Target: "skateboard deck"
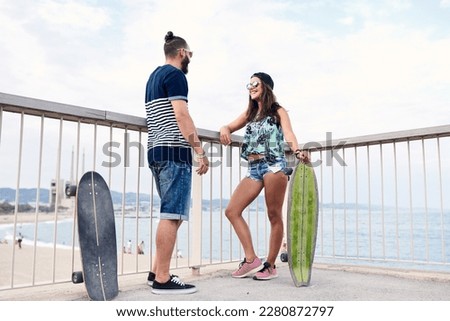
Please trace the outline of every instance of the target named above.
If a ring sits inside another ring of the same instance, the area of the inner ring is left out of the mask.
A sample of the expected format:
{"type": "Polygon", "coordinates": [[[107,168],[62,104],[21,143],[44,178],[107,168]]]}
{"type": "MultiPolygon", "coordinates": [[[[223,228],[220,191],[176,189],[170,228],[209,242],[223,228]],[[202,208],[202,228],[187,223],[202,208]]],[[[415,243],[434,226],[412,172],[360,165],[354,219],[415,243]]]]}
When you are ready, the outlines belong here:
{"type": "Polygon", "coordinates": [[[316,243],[318,219],[318,194],[317,183],[314,171],[310,164],[305,164],[301,162],[295,168],[289,187],[287,218],[287,258],[292,278],[297,287],[304,286],[308,286],[310,282],[315,251],[316,243]]]}
{"type": "Polygon", "coordinates": [[[110,190],[101,175],[96,172],[91,171],[84,174],[81,179],[76,190],[78,229],[83,273],[81,281],[84,280],[88,295],[91,300],[110,300],[117,296],[118,292],[117,263],[117,251],[114,212],[110,190]]]}

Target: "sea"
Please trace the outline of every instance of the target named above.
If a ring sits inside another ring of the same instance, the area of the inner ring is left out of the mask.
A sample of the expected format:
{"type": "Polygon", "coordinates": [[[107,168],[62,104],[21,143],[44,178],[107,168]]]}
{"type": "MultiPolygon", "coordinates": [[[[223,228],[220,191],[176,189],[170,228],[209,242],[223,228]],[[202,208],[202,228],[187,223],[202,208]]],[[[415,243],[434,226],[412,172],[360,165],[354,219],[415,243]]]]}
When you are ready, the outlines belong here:
{"type": "MultiPolygon", "coordinates": [[[[320,210],[315,255],[315,261],[330,264],[350,264],[450,272],[450,211],[412,209],[374,209],[370,210],[365,207],[358,209],[334,208],[322,207],[320,210]]],[[[204,209],[202,214],[201,235],[202,260],[213,262],[243,259],[243,253],[238,240],[228,221],[220,209],[204,209]]],[[[16,223],[16,235],[22,234],[24,245],[33,245],[71,249],[73,245],[78,248],[77,231],[72,218],[63,220],[38,222],[37,226],[33,223],[16,223]]],[[[137,244],[144,242],[144,253],[148,253],[150,244],[154,243],[155,232],[159,221],[158,213],[153,212],[152,216],[142,214],[136,215],[136,211],[128,211],[123,214],[118,209],[116,216],[116,229],[118,252],[131,243],[133,253],[137,244]]],[[[244,213],[244,218],[248,221],[257,253],[261,256],[265,256],[270,234],[270,225],[267,221],[265,212],[252,209],[244,213]]],[[[177,255],[185,257],[189,255],[189,243],[193,242],[191,237],[194,227],[192,222],[184,222],[180,228],[176,246],[177,255]]],[[[0,229],[0,242],[9,242],[13,240],[14,224],[1,224],[0,229]]]]}

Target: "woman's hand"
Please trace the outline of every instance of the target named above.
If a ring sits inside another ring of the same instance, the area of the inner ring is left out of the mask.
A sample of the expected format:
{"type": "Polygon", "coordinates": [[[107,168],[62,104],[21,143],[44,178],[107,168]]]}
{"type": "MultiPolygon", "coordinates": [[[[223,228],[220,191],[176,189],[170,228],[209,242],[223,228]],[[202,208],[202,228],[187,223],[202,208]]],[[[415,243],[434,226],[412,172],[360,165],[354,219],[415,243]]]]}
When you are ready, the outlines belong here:
{"type": "Polygon", "coordinates": [[[224,126],[220,128],[220,142],[224,145],[230,145],[232,141],[231,140],[231,132],[229,127],[228,126],[224,126]]]}
{"type": "Polygon", "coordinates": [[[309,163],[310,163],[310,153],[308,151],[304,150],[296,150],[294,154],[297,159],[306,164],[309,163]]]}

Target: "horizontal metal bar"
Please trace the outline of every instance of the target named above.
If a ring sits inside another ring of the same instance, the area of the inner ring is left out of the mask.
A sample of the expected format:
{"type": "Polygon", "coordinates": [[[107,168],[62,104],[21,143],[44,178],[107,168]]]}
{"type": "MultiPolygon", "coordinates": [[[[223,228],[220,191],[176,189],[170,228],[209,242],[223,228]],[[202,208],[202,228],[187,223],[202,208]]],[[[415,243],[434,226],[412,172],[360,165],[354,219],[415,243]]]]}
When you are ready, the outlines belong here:
{"type": "MultiPolygon", "coordinates": [[[[3,93],[0,92],[0,105],[4,111],[28,114],[26,115],[44,116],[49,118],[60,119],[85,123],[96,123],[103,125],[111,126],[117,128],[126,128],[141,131],[147,131],[147,126],[145,117],[141,117],[103,110],[94,109],[78,106],[66,104],[31,98],[3,93]]],[[[202,129],[198,129],[198,135],[203,138],[216,142],[220,142],[220,136],[218,131],[202,129]]],[[[233,146],[239,145],[242,141],[242,137],[232,134],[233,146]]]]}
{"type": "Polygon", "coordinates": [[[450,125],[444,125],[440,126],[429,127],[409,130],[398,131],[376,134],[354,137],[335,139],[328,141],[322,141],[303,144],[301,148],[305,148],[305,146],[313,146],[315,150],[328,150],[336,147],[347,148],[358,147],[363,146],[384,144],[396,142],[401,142],[418,140],[450,136],[450,125]]]}

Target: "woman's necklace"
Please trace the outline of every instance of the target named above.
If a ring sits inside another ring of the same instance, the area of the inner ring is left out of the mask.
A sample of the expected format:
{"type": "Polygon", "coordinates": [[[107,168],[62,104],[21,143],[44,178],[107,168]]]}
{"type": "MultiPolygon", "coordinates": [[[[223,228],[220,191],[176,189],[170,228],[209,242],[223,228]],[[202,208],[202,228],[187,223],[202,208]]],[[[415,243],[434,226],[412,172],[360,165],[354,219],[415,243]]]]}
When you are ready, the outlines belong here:
{"type": "Polygon", "coordinates": [[[261,114],[261,113],[258,112],[253,119],[254,122],[260,122],[261,120],[261,116],[260,118],[261,114]]]}
{"type": "Polygon", "coordinates": [[[256,121],[260,119],[261,113],[262,111],[259,107],[258,110],[255,116],[254,120],[256,121]]]}

